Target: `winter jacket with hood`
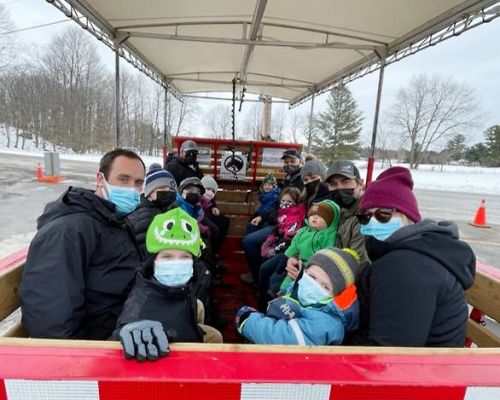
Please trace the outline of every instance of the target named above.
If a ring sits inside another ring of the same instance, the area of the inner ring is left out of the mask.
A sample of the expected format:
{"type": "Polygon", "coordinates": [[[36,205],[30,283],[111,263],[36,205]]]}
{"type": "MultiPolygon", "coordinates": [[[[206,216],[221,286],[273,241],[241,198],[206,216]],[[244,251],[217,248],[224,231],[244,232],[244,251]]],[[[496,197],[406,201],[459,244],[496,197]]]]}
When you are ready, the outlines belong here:
{"type": "Polygon", "coordinates": [[[336,297],[327,301],[309,306],[304,306],[290,294],[295,283],[291,282],[286,290],[287,294],[269,303],[267,315],[256,312],[249,315],[239,328],[240,333],[253,343],[260,344],[289,344],[312,345],[332,345],[341,343],[345,332],[357,326],[359,315],[359,306],[354,285],[350,286],[336,297]]]}
{"type": "Polygon", "coordinates": [[[126,324],[142,320],[152,320],[161,322],[170,342],[203,342],[203,333],[197,324],[197,304],[191,283],[177,287],[168,287],[161,284],[147,271],[152,268],[146,268],[145,273],[138,273],[135,284],[123,308],[123,312],[119,317],[112,339],[118,339],[120,329],[126,324]]]}
{"type": "Polygon", "coordinates": [[[323,229],[319,230],[312,228],[307,220],[305,222],[305,226],[300,229],[296,234],[293,239],[290,246],[284,254],[288,257],[296,257],[304,262],[305,262],[315,253],[320,250],[329,246],[333,246],[336,241],[336,234],[340,218],[340,209],[337,204],[329,200],[325,200],[334,211],[334,216],[333,220],[329,226],[323,229]]]}
{"type": "Polygon", "coordinates": [[[30,245],[21,285],[21,305],[24,325],[31,337],[48,338],[93,339],[104,340],[111,335],[133,282],[135,273],[140,267],[141,260],[131,232],[124,219],[118,218],[114,212],[115,205],[95,195],[94,191],[70,187],[59,199],[46,205],[43,215],[38,218],[38,231],[30,245]]]}
{"type": "Polygon", "coordinates": [[[448,347],[464,347],[468,309],[464,293],[473,283],[475,272],[475,257],[470,247],[458,239],[458,228],[451,222],[436,223],[427,219],[416,224],[403,227],[397,231],[385,241],[379,241],[370,236],[366,237],[367,248],[372,264],[361,273],[357,286],[361,309],[359,332],[350,339],[347,343],[393,346],[421,347],[425,346],[448,347]]]}

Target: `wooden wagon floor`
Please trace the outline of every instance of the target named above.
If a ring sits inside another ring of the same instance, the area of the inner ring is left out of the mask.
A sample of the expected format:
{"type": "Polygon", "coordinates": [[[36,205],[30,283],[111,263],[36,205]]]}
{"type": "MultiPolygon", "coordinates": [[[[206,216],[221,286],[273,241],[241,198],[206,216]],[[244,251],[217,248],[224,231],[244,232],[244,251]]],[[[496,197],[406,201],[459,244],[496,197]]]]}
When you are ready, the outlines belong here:
{"type": "Polygon", "coordinates": [[[243,305],[250,305],[256,307],[257,303],[252,285],[245,284],[240,281],[240,275],[249,271],[248,270],[244,254],[241,248],[241,238],[233,236],[227,237],[221,250],[219,256],[225,268],[221,284],[214,287],[212,294],[216,304],[216,315],[228,322],[222,331],[225,343],[240,343],[244,340],[236,333],[234,322],[234,317],[238,309],[243,305]]]}

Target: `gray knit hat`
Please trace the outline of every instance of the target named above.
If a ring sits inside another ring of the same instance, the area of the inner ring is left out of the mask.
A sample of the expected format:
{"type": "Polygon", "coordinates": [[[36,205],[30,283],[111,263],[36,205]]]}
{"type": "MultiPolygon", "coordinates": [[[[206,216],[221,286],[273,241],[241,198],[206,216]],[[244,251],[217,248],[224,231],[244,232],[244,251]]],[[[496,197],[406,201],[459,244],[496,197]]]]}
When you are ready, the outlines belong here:
{"type": "Polygon", "coordinates": [[[358,254],[354,250],[345,248],[344,249],[340,249],[332,247],[328,247],[317,252],[312,256],[309,259],[306,265],[306,269],[312,265],[316,265],[322,269],[329,277],[333,287],[333,295],[334,297],[340,294],[349,286],[355,282],[358,275],[361,271],[358,254]]]}
{"type": "Polygon", "coordinates": [[[326,167],[322,161],[317,159],[310,159],[312,160],[307,160],[304,164],[301,170],[301,176],[304,181],[304,176],[313,175],[319,175],[323,181],[325,179],[326,175],[327,168],[326,167]]]}
{"type": "Polygon", "coordinates": [[[216,193],[218,190],[218,185],[214,178],[213,177],[209,175],[205,175],[201,180],[202,183],[206,190],[207,189],[211,189],[216,193]]]}
{"type": "Polygon", "coordinates": [[[151,193],[157,189],[162,188],[167,188],[173,191],[177,191],[177,185],[175,179],[171,173],[165,170],[158,164],[152,164],[147,172],[145,177],[144,192],[144,196],[147,198],[151,193]]]}

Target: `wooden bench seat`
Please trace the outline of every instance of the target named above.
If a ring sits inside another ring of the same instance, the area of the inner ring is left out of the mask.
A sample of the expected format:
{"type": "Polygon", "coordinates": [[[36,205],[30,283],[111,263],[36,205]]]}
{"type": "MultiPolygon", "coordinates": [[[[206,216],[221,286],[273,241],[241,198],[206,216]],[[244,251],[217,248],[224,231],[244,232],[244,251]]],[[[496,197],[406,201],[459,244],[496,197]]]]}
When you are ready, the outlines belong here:
{"type": "MultiPolygon", "coordinates": [[[[473,313],[481,312],[495,323],[500,323],[500,271],[487,266],[478,262],[476,268],[476,275],[474,284],[466,293],[467,302],[473,307],[473,313]]],[[[481,323],[469,318],[467,324],[467,338],[469,339],[479,347],[500,347],[500,337],[481,323]]]]}

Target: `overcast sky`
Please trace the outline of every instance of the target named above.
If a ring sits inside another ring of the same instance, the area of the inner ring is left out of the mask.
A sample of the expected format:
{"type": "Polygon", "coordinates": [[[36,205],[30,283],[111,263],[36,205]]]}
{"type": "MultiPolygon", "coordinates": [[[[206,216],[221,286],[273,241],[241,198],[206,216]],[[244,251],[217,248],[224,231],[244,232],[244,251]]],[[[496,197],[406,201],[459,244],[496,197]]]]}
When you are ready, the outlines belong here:
{"type": "MultiPolygon", "coordinates": [[[[437,74],[453,78],[474,88],[482,110],[485,114],[484,123],[475,132],[471,132],[468,142],[470,144],[483,140],[483,131],[489,126],[500,123],[500,18],[490,23],[482,25],[470,31],[425,50],[387,67],[385,73],[381,115],[393,105],[395,94],[400,87],[406,85],[414,75],[424,73],[430,75],[437,74]]],[[[43,0],[0,0],[0,4],[6,5],[18,29],[64,20],[67,18],[53,6],[43,0]]],[[[363,133],[366,143],[371,135],[377,85],[378,71],[355,81],[349,86],[364,115],[363,133]]],[[[51,36],[73,23],[69,20],[67,22],[17,33],[16,37],[24,46],[42,46],[50,41],[51,36]]],[[[113,53],[96,40],[99,45],[101,54],[105,63],[112,68],[114,60],[113,53]]],[[[316,100],[315,111],[321,111],[325,106],[326,94],[316,100]]],[[[199,103],[202,109],[208,110],[218,102],[205,100],[199,103]]],[[[297,108],[299,112],[308,113],[310,106],[309,102],[297,108]]],[[[238,114],[238,118],[244,118],[244,115],[238,114]]],[[[243,107],[249,109],[248,103],[243,107]]]]}

